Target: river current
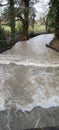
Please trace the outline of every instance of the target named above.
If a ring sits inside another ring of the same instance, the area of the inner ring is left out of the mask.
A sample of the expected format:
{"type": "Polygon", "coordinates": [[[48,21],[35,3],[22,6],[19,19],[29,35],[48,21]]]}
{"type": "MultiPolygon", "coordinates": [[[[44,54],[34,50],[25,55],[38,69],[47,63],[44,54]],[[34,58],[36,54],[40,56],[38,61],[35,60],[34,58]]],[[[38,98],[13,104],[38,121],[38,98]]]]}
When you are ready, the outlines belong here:
{"type": "Polygon", "coordinates": [[[10,50],[3,52],[5,53],[0,54],[0,111],[9,109],[14,108],[18,110],[25,111],[31,111],[34,107],[39,106],[43,108],[49,108],[55,106],[55,107],[59,106],[59,53],[58,53],[55,51],[46,47],[46,44],[50,44],[48,43],[53,39],[54,35],[52,34],[47,34],[43,35],[40,35],[27,41],[21,42],[16,43],[10,50]]]}

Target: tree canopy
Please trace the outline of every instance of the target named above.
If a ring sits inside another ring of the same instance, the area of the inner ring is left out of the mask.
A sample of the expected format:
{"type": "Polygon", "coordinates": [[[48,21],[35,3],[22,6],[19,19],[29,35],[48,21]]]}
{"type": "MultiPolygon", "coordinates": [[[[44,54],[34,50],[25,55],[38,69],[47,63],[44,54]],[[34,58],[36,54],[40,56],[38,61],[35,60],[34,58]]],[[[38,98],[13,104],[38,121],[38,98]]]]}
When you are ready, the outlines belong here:
{"type": "Polygon", "coordinates": [[[22,23],[23,33],[25,36],[27,40],[28,36],[28,32],[30,19],[31,19],[33,24],[34,22],[34,15],[35,17],[34,12],[33,4],[32,0],[19,0],[21,1],[17,0],[6,0],[8,1],[8,5],[9,6],[5,7],[3,14],[3,18],[7,21],[8,21],[9,24],[11,28],[11,34],[12,42],[14,38],[15,40],[15,22],[16,18],[21,20],[22,23]]]}
{"type": "Polygon", "coordinates": [[[50,0],[49,5],[49,9],[48,18],[50,23],[50,27],[54,28],[55,32],[55,36],[59,38],[59,0],[50,0]]]}

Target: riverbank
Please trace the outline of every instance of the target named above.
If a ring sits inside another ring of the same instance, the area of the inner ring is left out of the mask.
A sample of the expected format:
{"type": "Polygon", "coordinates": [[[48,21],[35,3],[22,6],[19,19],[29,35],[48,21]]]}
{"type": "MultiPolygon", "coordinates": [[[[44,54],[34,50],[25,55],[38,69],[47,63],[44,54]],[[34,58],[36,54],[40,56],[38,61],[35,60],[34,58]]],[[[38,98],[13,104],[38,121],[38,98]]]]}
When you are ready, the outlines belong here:
{"type": "Polygon", "coordinates": [[[47,34],[52,34],[54,32],[39,32],[41,33],[37,32],[35,33],[30,33],[28,37],[28,38],[27,40],[24,34],[19,35],[19,34],[16,35],[14,43],[11,42],[10,37],[11,36],[8,36],[6,37],[7,45],[6,47],[0,47],[0,53],[1,53],[10,49],[19,41],[24,41],[29,40],[29,39],[40,35],[47,34]]]}
{"type": "Polygon", "coordinates": [[[58,52],[59,52],[59,39],[54,38],[49,44],[48,46],[46,43],[46,46],[58,52]]]}
{"type": "Polygon", "coordinates": [[[42,108],[38,107],[34,108],[32,111],[28,112],[28,111],[23,112],[20,110],[12,109],[4,111],[0,111],[0,130],[11,130],[9,129],[14,130],[29,130],[27,129],[34,130],[59,130],[59,107],[56,107],[55,109],[55,107],[47,109],[42,108]]]}

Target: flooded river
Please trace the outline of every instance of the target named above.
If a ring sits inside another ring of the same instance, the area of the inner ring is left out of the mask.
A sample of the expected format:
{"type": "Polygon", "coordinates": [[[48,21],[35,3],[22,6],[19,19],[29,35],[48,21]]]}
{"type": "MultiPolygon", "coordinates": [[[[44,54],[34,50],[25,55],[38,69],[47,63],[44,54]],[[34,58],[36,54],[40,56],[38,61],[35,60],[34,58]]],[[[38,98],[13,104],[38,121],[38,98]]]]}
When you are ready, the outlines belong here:
{"type": "Polygon", "coordinates": [[[41,35],[31,39],[29,41],[19,42],[14,45],[13,48],[1,54],[0,55],[0,112],[0,127],[1,129],[0,130],[18,130],[28,128],[40,127],[47,126],[58,126],[59,122],[58,123],[59,105],[59,53],[50,49],[46,47],[46,44],[50,44],[48,43],[53,39],[54,35],[52,34],[44,34],[46,35],[41,35]],[[55,116],[55,120],[54,118],[55,116]]]}

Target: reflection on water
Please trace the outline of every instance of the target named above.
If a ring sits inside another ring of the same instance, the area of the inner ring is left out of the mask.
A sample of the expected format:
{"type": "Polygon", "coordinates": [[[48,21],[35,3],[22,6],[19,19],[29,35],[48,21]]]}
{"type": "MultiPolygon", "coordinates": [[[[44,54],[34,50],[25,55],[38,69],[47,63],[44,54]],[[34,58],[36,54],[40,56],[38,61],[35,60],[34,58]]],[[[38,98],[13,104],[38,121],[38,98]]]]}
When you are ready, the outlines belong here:
{"type": "Polygon", "coordinates": [[[48,108],[54,106],[59,106],[59,54],[56,52],[48,48],[46,48],[45,44],[50,42],[53,38],[54,36],[50,34],[48,35],[44,35],[33,38],[26,42],[20,42],[15,45],[12,49],[7,51],[0,55],[0,110],[5,109],[7,109],[13,107],[19,109],[20,109],[23,111],[27,110],[30,111],[33,107],[38,106],[45,107],[43,108],[48,108]]]}

